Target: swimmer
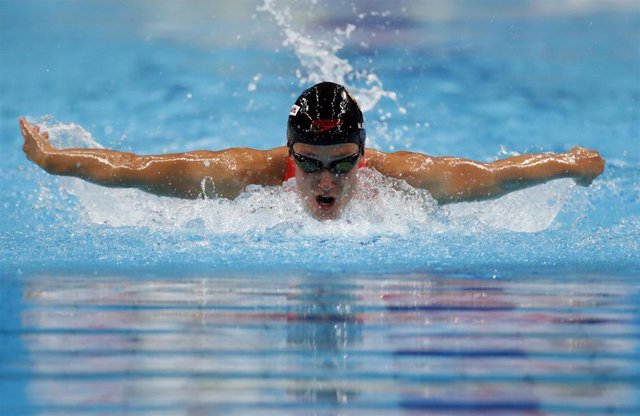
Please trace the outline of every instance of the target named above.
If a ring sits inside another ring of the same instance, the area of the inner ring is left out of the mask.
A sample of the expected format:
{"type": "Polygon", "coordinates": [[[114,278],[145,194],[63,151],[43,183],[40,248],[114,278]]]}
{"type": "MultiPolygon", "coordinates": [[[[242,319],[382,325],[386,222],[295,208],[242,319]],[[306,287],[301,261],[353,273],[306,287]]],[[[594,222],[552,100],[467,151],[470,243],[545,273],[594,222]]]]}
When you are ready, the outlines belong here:
{"type": "Polygon", "coordinates": [[[295,176],[297,192],[310,215],[319,220],[337,219],[352,198],[358,185],[357,169],[365,166],[386,176],[406,181],[411,186],[427,190],[440,204],[496,198],[510,192],[558,178],[574,178],[578,184],[587,186],[603,171],[605,162],[596,151],[575,147],[566,153],[522,155],[486,163],[455,157],[437,157],[406,151],[387,153],[365,147],[365,128],[363,116],[356,101],[343,86],[328,82],[322,82],[304,91],[290,109],[287,130],[287,145],[267,150],[233,148],[217,151],[194,151],[176,154],[140,155],[105,149],[56,148],[48,141],[48,134],[21,117],[20,125],[24,141],[23,150],[28,158],[50,174],[77,177],[102,186],[136,188],[156,195],[186,198],[212,197],[235,198],[249,185],[276,186],[295,176]]]}

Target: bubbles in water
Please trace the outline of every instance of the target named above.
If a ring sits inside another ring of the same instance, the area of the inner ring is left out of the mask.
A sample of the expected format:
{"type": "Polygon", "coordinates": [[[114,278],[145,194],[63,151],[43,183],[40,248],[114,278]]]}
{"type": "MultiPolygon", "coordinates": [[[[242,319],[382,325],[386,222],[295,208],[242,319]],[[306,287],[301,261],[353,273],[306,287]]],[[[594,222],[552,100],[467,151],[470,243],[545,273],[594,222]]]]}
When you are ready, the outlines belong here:
{"type": "Polygon", "coordinates": [[[262,78],[262,74],[259,73],[254,76],[252,81],[247,87],[247,91],[252,92],[257,90],[258,84],[259,82],[262,78]]]}

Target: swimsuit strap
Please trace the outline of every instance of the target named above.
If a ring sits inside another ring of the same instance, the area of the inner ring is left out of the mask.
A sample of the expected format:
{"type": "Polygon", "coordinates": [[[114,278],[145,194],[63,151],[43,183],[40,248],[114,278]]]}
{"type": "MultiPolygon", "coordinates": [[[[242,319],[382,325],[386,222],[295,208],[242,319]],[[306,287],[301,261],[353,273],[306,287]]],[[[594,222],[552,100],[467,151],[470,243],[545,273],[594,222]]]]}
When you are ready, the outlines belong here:
{"type": "Polygon", "coordinates": [[[284,182],[285,182],[294,177],[295,177],[295,163],[292,157],[289,157],[287,162],[287,166],[285,171],[285,175],[283,181],[284,182]]]}
{"type": "MultiPolygon", "coordinates": [[[[291,155],[288,159],[288,160],[283,181],[284,182],[285,182],[294,177],[295,177],[295,163],[291,155]]],[[[366,167],[366,159],[363,157],[358,166],[358,168],[361,168],[366,167]]]]}

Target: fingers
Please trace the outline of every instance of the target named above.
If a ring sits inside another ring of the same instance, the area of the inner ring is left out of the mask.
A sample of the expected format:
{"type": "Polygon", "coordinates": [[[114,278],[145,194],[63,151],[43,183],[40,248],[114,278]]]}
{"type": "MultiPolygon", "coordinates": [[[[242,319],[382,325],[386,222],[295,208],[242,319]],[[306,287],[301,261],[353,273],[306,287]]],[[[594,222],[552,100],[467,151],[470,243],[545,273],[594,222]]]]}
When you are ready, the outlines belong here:
{"type": "Polygon", "coordinates": [[[41,132],[40,126],[30,123],[22,116],[19,120],[22,135],[24,136],[25,140],[32,139],[38,141],[49,141],[49,136],[48,132],[41,132]]]}
{"type": "Polygon", "coordinates": [[[21,130],[21,132],[25,137],[29,132],[28,128],[29,124],[24,118],[20,118],[19,122],[21,130]]]}
{"type": "Polygon", "coordinates": [[[602,174],[604,170],[606,162],[597,151],[581,148],[579,153],[576,154],[577,158],[577,164],[581,175],[575,180],[579,185],[586,186],[590,185],[594,180],[594,179],[602,174]]]}
{"type": "Polygon", "coordinates": [[[567,154],[570,158],[569,161],[573,164],[574,179],[577,184],[583,186],[589,186],[594,180],[597,177],[603,173],[606,163],[598,151],[578,146],[574,146],[567,154]]]}
{"type": "Polygon", "coordinates": [[[22,119],[21,117],[20,122],[21,131],[26,140],[28,138],[34,138],[34,140],[39,133],[39,127],[36,125],[30,123],[23,118],[22,119]]]}
{"type": "Polygon", "coordinates": [[[22,149],[26,156],[28,160],[33,160],[31,156],[30,148],[26,141],[22,149]]]}
{"type": "Polygon", "coordinates": [[[597,155],[597,152],[591,150],[583,147],[577,146],[571,149],[569,153],[576,157],[582,158],[593,157],[591,156],[597,155]]]}
{"type": "Polygon", "coordinates": [[[28,130],[30,130],[37,126],[27,121],[26,118],[22,117],[19,120],[19,121],[21,128],[28,130]]]}
{"type": "Polygon", "coordinates": [[[32,134],[30,130],[30,125],[23,116],[19,119],[19,123],[24,140],[24,143],[22,149],[25,154],[28,160],[32,160],[31,156],[31,152],[32,144],[34,139],[32,134]]]}
{"type": "Polygon", "coordinates": [[[591,162],[604,164],[604,160],[598,151],[593,150],[581,147],[574,147],[568,152],[574,158],[577,163],[587,163],[591,162]]]}
{"type": "Polygon", "coordinates": [[[51,146],[48,143],[49,136],[47,132],[40,133],[40,127],[27,121],[23,116],[19,121],[21,132],[24,138],[24,143],[22,149],[28,159],[37,163],[38,156],[43,147],[51,146]]]}

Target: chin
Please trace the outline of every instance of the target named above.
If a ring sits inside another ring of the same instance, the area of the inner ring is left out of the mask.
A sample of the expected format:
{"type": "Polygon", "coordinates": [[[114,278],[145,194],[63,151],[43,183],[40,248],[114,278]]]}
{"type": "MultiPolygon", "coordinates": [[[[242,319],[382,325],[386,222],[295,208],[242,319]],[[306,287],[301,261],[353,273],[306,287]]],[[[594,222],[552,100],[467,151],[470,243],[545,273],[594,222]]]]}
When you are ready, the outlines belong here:
{"type": "Polygon", "coordinates": [[[316,219],[320,221],[333,220],[337,219],[340,217],[340,213],[336,212],[326,213],[328,212],[312,212],[311,215],[316,219]]]}

